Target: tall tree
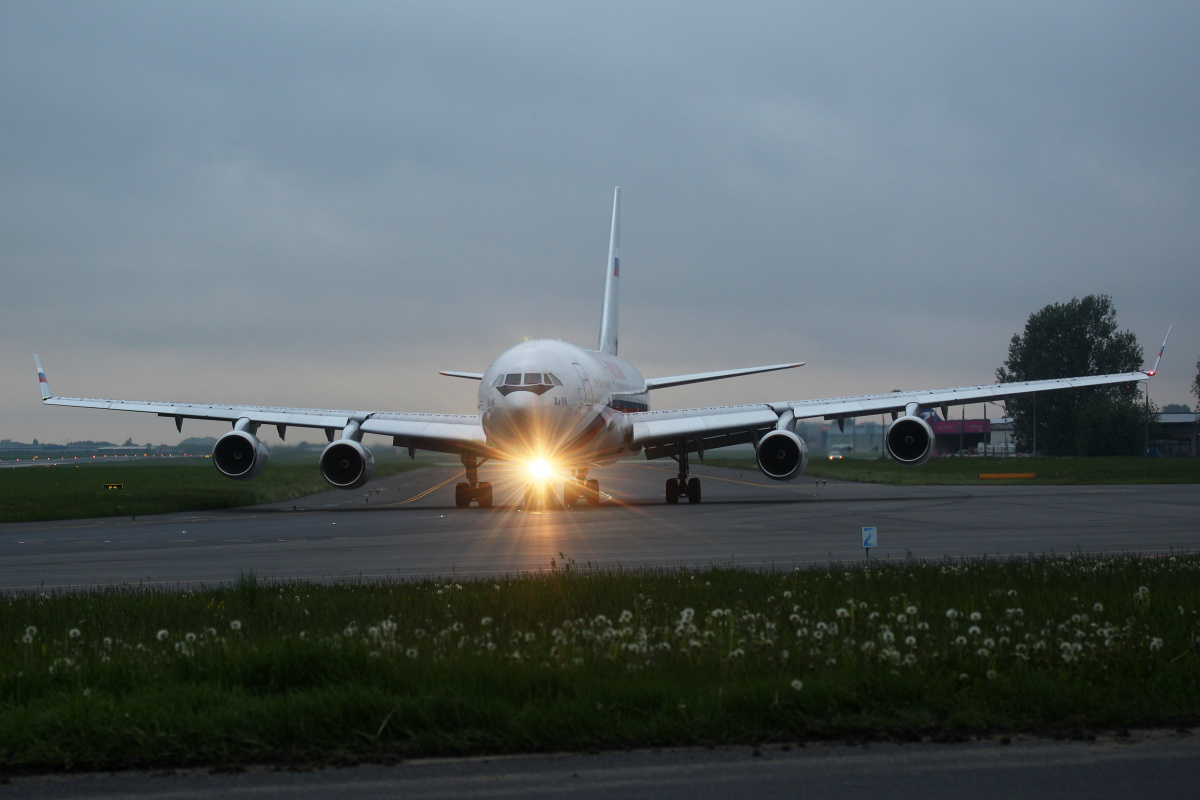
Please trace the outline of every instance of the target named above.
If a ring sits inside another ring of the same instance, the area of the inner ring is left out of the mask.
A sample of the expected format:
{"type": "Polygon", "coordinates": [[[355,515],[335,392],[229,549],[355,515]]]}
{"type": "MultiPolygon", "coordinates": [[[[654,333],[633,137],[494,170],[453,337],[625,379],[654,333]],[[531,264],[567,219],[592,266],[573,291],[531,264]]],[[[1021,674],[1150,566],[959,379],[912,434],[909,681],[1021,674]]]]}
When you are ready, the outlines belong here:
{"type": "Polygon", "coordinates": [[[1197,406],[1196,404],[1197,413],[1200,413],[1200,358],[1198,358],[1196,366],[1197,373],[1193,381],[1192,388],[1193,393],[1197,400],[1197,406]]]}
{"type": "MultiPolygon", "coordinates": [[[[1006,363],[995,372],[1001,382],[1036,380],[1127,372],[1142,369],[1143,351],[1132,332],[1118,330],[1115,307],[1108,295],[1092,295],[1049,305],[1030,315],[1023,332],[1012,336],[1006,363]]],[[[1104,455],[1141,452],[1145,437],[1145,409],[1139,405],[1137,384],[1048,392],[1032,398],[1010,400],[1005,404],[1014,422],[1014,435],[1018,451],[1032,452],[1035,439],[1038,452],[1048,455],[1104,455]]]]}

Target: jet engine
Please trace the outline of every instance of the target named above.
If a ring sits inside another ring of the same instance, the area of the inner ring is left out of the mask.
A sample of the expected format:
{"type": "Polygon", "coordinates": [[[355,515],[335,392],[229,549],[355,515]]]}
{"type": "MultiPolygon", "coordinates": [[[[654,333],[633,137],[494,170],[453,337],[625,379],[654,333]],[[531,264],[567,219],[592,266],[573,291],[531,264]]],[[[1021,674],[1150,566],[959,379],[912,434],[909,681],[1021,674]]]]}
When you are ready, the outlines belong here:
{"type": "Polygon", "coordinates": [[[929,459],[933,452],[934,435],[932,429],[924,419],[914,416],[902,416],[894,421],[889,427],[884,437],[885,449],[889,456],[901,464],[908,466],[919,466],[929,459]]]}
{"type": "Polygon", "coordinates": [[[803,473],[808,463],[808,449],[806,443],[793,432],[786,430],[775,430],[764,436],[759,442],[756,449],[756,460],[761,473],[772,479],[782,481],[789,480],[803,473]]]}
{"type": "Polygon", "coordinates": [[[370,451],[359,442],[349,439],[342,439],[327,445],[320,458],[320,471],[325,480],[336,488],[349,490],[363,486],[372,478],[374,469],[374,459],[370,451]]]}
{"type": "Polygon", "coordinates": [[[268,453],[266,446],[255,436],[245,431],[233,430],[220,437],[214,446],[212,454],[213,463],[222,474],[233,479],[245,480],[253,478],[260,474],[267,465],[268,453]]]}

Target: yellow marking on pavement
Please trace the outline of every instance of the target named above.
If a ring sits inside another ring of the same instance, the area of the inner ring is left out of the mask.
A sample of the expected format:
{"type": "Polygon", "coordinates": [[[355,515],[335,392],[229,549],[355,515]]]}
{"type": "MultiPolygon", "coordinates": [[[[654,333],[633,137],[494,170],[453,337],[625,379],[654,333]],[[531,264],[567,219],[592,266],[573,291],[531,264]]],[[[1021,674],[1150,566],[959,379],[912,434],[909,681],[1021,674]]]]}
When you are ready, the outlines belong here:
{"type": "Polygon", "coordinates": [[[465,471],[460,471],[443,481],[405,500],[375,506],[376,508],[393,506],[411,503],[428,495],[438,489],[466,474],[465,471]]]}

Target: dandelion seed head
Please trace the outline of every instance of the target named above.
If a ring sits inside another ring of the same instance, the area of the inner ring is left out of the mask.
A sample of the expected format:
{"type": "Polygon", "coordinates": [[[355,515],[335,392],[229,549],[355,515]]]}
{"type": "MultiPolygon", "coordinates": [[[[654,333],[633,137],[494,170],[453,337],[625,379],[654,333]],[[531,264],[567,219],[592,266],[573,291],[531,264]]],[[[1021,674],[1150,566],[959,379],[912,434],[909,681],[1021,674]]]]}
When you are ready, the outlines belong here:
{"type": "Polygon", "coordinates": [[[31,637],[37,635],[37,630],[36,626],[31,625],[26,628],[26,635],[31,637]]]}
{"type": "Polygon", "coordinates": [[[971,612],[970,617],[970,621],[975,622],[979,622],[982,617],[980,612],[976,611],[975,612],[971,612]]]}
{"type": "Polygon", "coordinates": [[[73,628],[68,631],[68,637],[71,639],[75,639],[80,637],[81,633],[80,629],[76,628],[73,628]]]}
{"type": "Polygon", "coordinates": [[[801,691],[803,687],[803,683],[798,679],[794,679],[791,683],[791,687],[796,691],[801,691]]]}
{"type": "Polygon", "coordinates": [[[230,624],[230,628],[235,631],[238,631],[242,629],[242,625],[241,621],[237,620],[232,620],[230,624]]]}
{"type": "Polygon", "coordinates": [[[169,635],[168,629],[160,629],[157,633],[157,639],[161,642],[166,641],[169,635]]]}

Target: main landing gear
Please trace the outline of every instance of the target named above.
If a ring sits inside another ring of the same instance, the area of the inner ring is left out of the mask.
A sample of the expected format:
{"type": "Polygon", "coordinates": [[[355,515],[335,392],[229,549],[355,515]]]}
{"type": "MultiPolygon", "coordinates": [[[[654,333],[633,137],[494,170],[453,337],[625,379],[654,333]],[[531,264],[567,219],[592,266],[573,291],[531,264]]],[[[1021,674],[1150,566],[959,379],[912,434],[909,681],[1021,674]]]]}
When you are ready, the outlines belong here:
{"type": "Polygon", "coordinates": [[[465,508],[470,506],[472,502],[476,502],[480,508],[488,508],[492,506],[493,500],[493,494],[491,482],[478,482],[478,467],[480,462],[474,455],[462,454],[461,459],[466,473],[467,481],[456,484],[455,491],[455,505],[459,508],[465,508]]]}
{"type": "Polygon", "coordinates": [[[667,504],[677,504],[680,498],[684,497],[691,503],[701,503],[701,485],[698,478],[689,478],[689,467],[688,452],[685,444],[681,444],[679,455],[671,457],[678,462],[679,470],[678,477],[666,480],[665,495],[667,504]]]}
{"type": "Polygon", "coordinates": [[[574,478],[565,483],[563,493],[564,507],[568,508],[585,504],[592,508],[598,507],[600,499],[600,492],[598,480],[592,479],[586,479],[587,469],[576,469],[574,478]]]}

